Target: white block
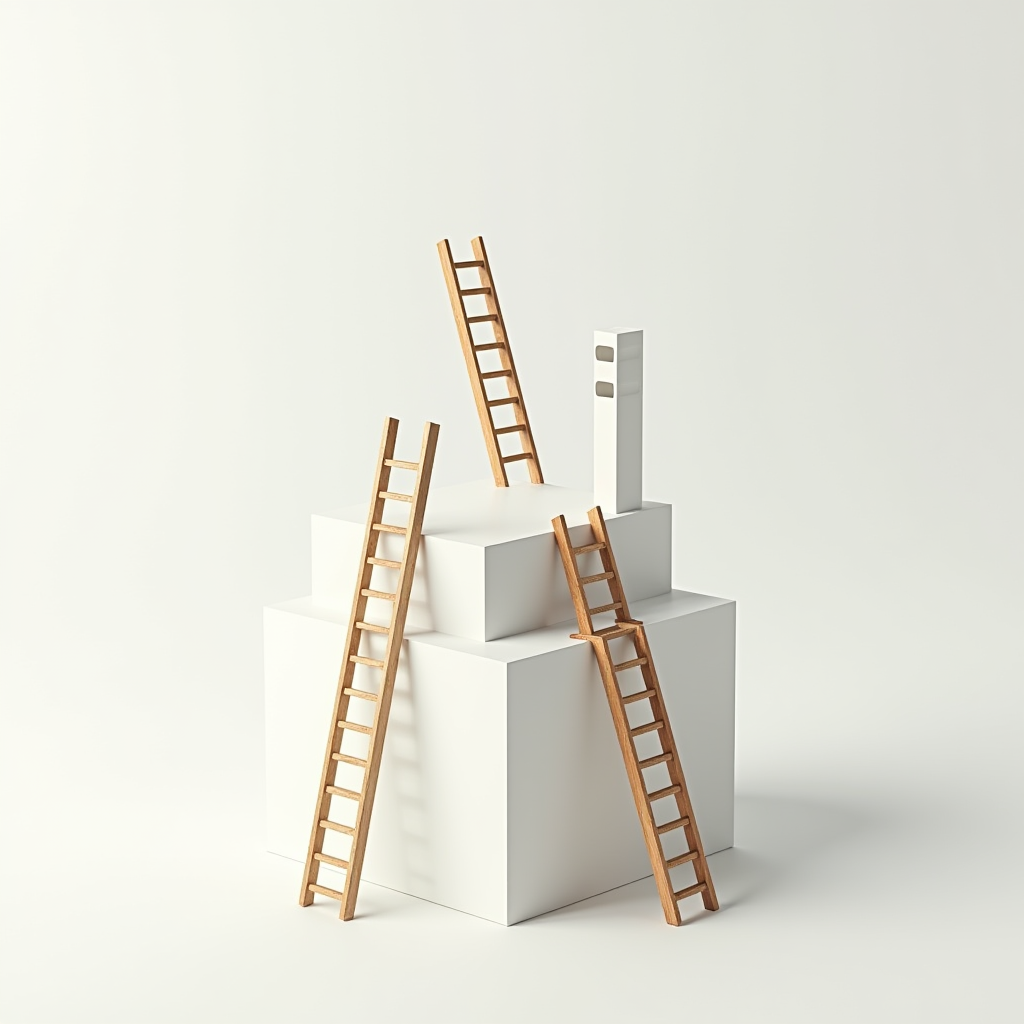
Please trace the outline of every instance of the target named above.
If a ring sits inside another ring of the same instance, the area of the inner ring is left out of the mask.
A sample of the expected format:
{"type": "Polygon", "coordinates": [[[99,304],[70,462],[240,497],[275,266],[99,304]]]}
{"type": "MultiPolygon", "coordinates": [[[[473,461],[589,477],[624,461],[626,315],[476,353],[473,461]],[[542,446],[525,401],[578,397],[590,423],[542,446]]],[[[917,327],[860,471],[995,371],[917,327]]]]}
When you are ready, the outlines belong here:
{"type": "Polygon", "coordinates": [[[640,508],[642,500],[643,331],[594,331],[594,498],[606,517],[610,512],[621,513],[640,508]]]}
{"type": "MultiPolygon", "coordinates": [[[[576,624],[570,622],[486,644],[439,633],[410,631],[404,643],[364,867],[364,879],[503,924],[511,924],[649,875],[651,871],[593,652],[587,644],[568,638],[576,624]]],[[[646,625],[707,853],[730,847],[733,840],[734,673],[735,603],[674,590],[630,607],[646,625]]],[[[348,616],[315,609],[308,598],[265,609],[266,717],[269,849],[301,863],[305,855],[348,616]]],[[[339,774],[341,787],[355,782],[339,774]]]]}
{"type": "MultiPolygon", "coordinates": [[[[409,625],[481,641],[498,639],[572,618],[573,611],[550,521],[564,513],[574,542],[582,544],[591,537],[586,512],[595,505],[592,493],[554,486],[523,484],[497,489],[490,480],[430,489],[408,616],[409,625]]],[[[619,516],[605,509],[609,535],[615,551],[627,599],[632,602],[668,592],[671,587],[671,505],[646,501],[641,508],[619,516]]],[[[368,509],[366,504],[312,517],[312,600],[320,608],[348,613],[351,606],[368,509]]],[[[397,558],[402,538],[387,534],[381,538],[381,556],[397,558]]],[[[392,570],[376,569],[372,585],[391,592],[392,570]]],[[[391,521],[403,523],[400,509],[391,521]]]]}

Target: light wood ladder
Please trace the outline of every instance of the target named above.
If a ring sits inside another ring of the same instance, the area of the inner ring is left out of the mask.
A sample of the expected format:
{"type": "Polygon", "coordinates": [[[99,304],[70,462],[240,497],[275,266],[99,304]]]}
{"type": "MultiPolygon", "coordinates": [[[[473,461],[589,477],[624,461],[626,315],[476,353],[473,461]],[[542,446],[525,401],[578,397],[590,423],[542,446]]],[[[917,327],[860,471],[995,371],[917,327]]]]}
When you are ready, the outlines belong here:
{"type": "Polygon", "coordinates": [[[699,893],[707,910],[717,910],[719,906],[698,830],[647,637],[641,620],[631,619],[600,506],[588,512],[595,541],[574,548],[563,515],[552,522],[581,632],[572,637],[589,641],[595,651],[666,920],[675,927],[681,924],[678,902],[699,893]],[[686,852],[666,857],[661,836],[680,828],[685,831],[686,852]],[[607,582],[611,602],[591,608],[584,588],[602,581],[607,582]],[[664,763],[670,784],[650,793],[643,772],[664,763]],[[597,551],[604,571],[585,576],[580,575],[577,557],[597,551]],[[673,869],[691,863],[696,879],[695,883],[677,890],[669,874],[673,869]],[[635,746],[638,737],[656,732],[661,750],[641,759],[635,746]],[[639,667],[645,688],[623,694],[619,676],[639,667]],[[615,664],[609,645],[620,637],[632,643],[634,656],[615,664]],[[676,816],[656,825],[653,804],[669,798],[675,800],[676,816]],[[641,702],[649,704],[650,719],[634,727],[630,723],[626,706],[641,702]],[[593,615],[614,612],[614,625],[594,630],[593,615]]]}
{"type": "Polygon", "coordinates": [[[482,236],[470,241],[475,259],[455,263],[447,238],[438,243],[438,250],[482,428],[496,487],[509,486],[506,464],[527,460],[531,483],[543,484],[543,477],[482,236]],[[520,436],[522,451],[502,455],[499,437],[509,434],[520,436]],[[465,300],[469,296],[483,296],[486,302],[487,314],[468,316],[465,300]],[[509,405],[516,420],[511,426],[495,426],[493,409],[509,405]],[[485,372],[481,369],[480,352],[495,351],[499,361],[499,368],[485,372]],[[494,338],[478,342],[471,331],[474,324],[491,324],[494,338]],[[475,269],[479,271],[479,283],[464,288],[457,272],[475,269]],[[486,381],[505,381],[507,394],[488,395],[486,381]]]}
{"type": "Polygon", "coordinates": [[[396,674],[439,428],[434,422],[425,425],[419,463],[394,460],[398,421],[389,417],[385,422],[344,655],[333,710],[300,895],[300,905],[309,907],[316,893],[341,901],[340,918],[349,921],[353,917],[396,674]],[[405,537],[401,560],[377,558],[378,543],[382,532],[405,537]],[[344,890],[339,891],[317,884],[321,863],[346,870],[344,890]],[[362,772],[362,785],[355,791],[334,785],[339,763],[349,764],[362,772]],[[346,859],[322,852],[327,831],[350,836],[350,851],[346,859]],[[386,635],[386,648],[381,660],[359,654],[360,643],[365,633],[386,635]],[[357,665],[380,671],[379,692],[356,689],[353,682],[357,665]],[[364,726],[348,720],[350,699],[373,702],[373,723],[364,726]],[[406,527],[383,523],[386,502],[408,503],[411,509],[406,527]],[[389,491],[392,468],[414,471],[415,485],[411,494],[389,491]],[[350,826],[331,820],[331,799],[355,802],[354,823],[350,826]],[[375,567],[398,573],[393,593],[369,589],[375,567]],[[369,737],[366,757],[356,757],[341,750],[345,734],[361,734],[369,737]],[[366,621],[368,600],[390,603],[390,616],[387,626],[366,621]]]}

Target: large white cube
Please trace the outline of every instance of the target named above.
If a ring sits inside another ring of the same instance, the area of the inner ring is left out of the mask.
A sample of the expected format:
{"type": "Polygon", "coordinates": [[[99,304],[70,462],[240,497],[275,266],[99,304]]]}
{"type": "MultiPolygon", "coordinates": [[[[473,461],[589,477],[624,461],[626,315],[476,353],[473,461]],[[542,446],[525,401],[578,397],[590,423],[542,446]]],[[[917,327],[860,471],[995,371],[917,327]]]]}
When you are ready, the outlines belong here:
{"type": "MultiPolygon", "coordinates": [[[[488,643],[411,626],[406,631],[365,860],[364,879],[503,924],[511,924],[649,875],[651,870],[593,652],[587,643],[570,639],[576,622],[570,621],[488,643]]],[[[706,851],[710,854],[733,842],[735,603],[676,590],[645,600],[631,598],[631,613],[645,622],[706,851]]],[[[304,861],[345,635],[347,609],[330,611],[306,598],[265,609],[266,718],[269,849],[299,862],[304,861]]]]}
{"type": "MultiPolygon", "coordinates": [[[[497,489],[489,480],[432,489],[427,502],[422,538],[407,620],[410,625],[487,642],[572,618],[574,613],[550,523],[553,517],[564,513],[575,544],[590,537],[587,512],[595,504],[593,493],[554,486],[523,484],[497,489]]],[[[671,505],[645,501],[640,508],[620,515],[606,512],[607,528],[630,602],[665,593],[671,588],[671,505]]],[[[367,504],[312,517],[312,598],[319,607],[349,613],[364,538],[367,504]]],[[[401,539],[387,534],[381,537],[381,558],[398,558],[401,539]]],[[[390,591],[388,570],[374,571],[381,589],[390,591]]]]}

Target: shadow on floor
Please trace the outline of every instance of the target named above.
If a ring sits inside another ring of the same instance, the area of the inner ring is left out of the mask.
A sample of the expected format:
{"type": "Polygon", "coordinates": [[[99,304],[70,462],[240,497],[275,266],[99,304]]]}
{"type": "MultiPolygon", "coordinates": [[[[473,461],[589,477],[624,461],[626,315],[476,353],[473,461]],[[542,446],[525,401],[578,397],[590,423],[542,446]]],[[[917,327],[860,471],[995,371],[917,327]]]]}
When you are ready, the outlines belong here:
{"type": "Polygon", "coordinates": [[[890,815],[873,806],[797,799],[773,794],[739,794],[736,800],[736,838],[734,847],[713,856],[709,861],[723,908],[747,903],[786,888],[803,874],[823,866],[839,848],[849,845],[861,845],[869,835],[885,832],[893,823],[890,815]]]}
{"type": "MultiPolygon", "coordinates": [[[[745,794],[736,796],[736,846],[708,858],[722,910],[775,896],[792,886],[799,887],[806,873],[825,870],[834,853],[849,845],[862,846],[890,830],[894,823],[893,816],[867,804],[859,805],[791,798],[777,794],[745,794]]],[[[649,917],[653,907],[660,918],[653,878],[645,878],[542,916],[547,919],[596,911],[619,918],[649,917]]],[[[704,915],[699,898],[684,906],[684,922],[694,922],[704,915]]]]}

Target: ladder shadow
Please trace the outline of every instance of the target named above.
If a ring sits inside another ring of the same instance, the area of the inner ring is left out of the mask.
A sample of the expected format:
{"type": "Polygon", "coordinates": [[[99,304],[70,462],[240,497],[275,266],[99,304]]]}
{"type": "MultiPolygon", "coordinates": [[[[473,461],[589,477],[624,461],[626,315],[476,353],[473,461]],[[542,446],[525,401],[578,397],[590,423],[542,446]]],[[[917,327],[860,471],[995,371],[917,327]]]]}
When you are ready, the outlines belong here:
{"type": "MultiPolygon", "coordinates": [[[[414,892],[421,898],[429,899],[433,889],[433,850],[427,825],[428,811],[425,795],[427,784],[423,777],[423,769],[417,724],[417,699],[415,671],[405,650],[402,655],[404,685],[395,692],[386,742],[391,746],[386,758],[391,779],[389,785],[395,798],[395,817],[392,822],[392,838],[398,837],[397,847],[400,851],[401,871],[405,884],[396,891],[414,892]]],[[[373,913],[388,913],[382,909],[373,913]]]]}
{"type": "Polygon", "coordinates": [[[746,793],[736,797],[736,846],[709,857],[709,861],[722,909],[754,903],[801,885],[808,871],[830,859],[832,852],[873,833],[883,833],[893,819],[870,805],[819,801],[766,793],[754,794],[746,793]]]}
{"type": "MultiPolygon", "coordinates": [[[[792,798],[777,794],[747,794],[736,796],[736,846],[707,857],[722,911],[778,897],[789,889],[801,887],[801,876],[831,858],[833,851],[851,842],[863,842],[866,836],[884,834],[894,819],[865,803],[857,805],[792,798]]],[[[590,913],[625,921],[648,920],[653,913],[660,920],[661,912],[653,878],[649,876],[518,924],[517,928],[539,922],[544,918],[565,919],[590,913]]],[[[683,925],[692,926],[717,916],[706,911],[697,897],[680,904],[683,925]]]]}
{"type": "MultiPolygon", "coordinates": [[[[415,611],[416,615],[421,621],[425,618],[429,623],[428,628],[432,630],[436,627],[430,610],[434,607],[431,597],[432,581],[431,577],[429,549],[425,543],[426,534],[424,534],[418,549],[413,588],[409,606],[410,615],[415,611]]],[[[407,627],[406,632],[415,631],[416,627],[407,627]]]]}

